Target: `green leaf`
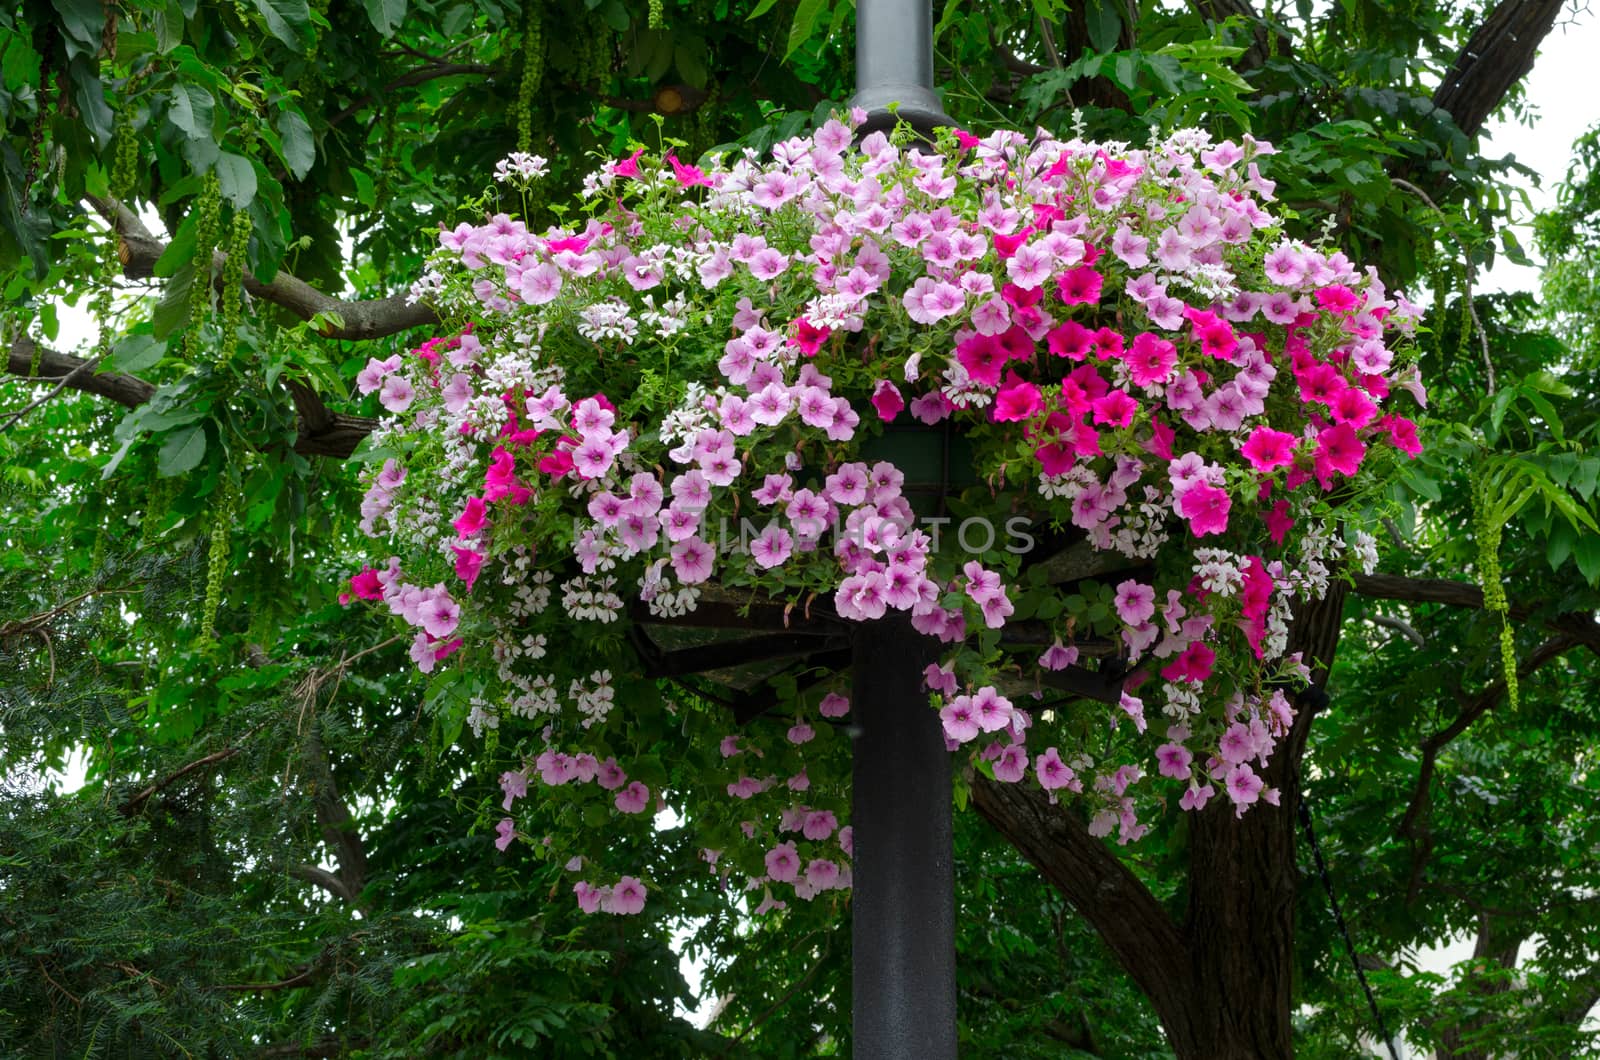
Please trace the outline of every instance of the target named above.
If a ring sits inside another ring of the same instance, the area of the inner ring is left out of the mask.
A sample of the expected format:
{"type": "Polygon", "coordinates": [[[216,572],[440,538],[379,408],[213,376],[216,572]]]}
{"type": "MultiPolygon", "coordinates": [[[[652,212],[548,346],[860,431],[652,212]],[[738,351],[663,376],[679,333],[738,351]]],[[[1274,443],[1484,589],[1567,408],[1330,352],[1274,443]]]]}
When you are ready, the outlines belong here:
{"type": "Polygon", "coordinates": [[[216,170],[223,195],[238,209],[245,209],[255,197],[257,186],[257,179],[253,163],[245,157],[224,151],[220,153],[216,163],[216,170]]]}
{"type": "Polygon", "coordinates": [[[126,373],[135,373],[154,366],[165,353],[165,345],[150,334],[137,333],[126,336],[114,345],[111,356],[104,366],[105,370],[126,373]]]}
{"type": "Polygon", "coordinates": [[[1581,460],[1570,479],[1570,485],[1586,503],[1592,498],[1596,490],[1597,480],[1600,480],[1600,456],[1588,456],[1581,460]]]}
{"type": "Polygon", "coordinates": [[[674,64],[685,83],[696,88],[703,88],[707,85],[709,76],[706,61],[707,49],[703,39],[693,35],[684,35],[676,39],[674,53],[674,64]]]}
{"type": "Polygon", "coordinates": [[[79,56],[72,61],[69,68],[73,89],[73,96],[79,110],[79,117],[84,126],[100,144],[108,144],[112,137],[115,117],[105,99],[104,84],[101,78],[98,63],[86,56],[79,56]]]}
{"type": "Polygon", "coordinates": [[[1574,558],[1582,575],[1592,585],[1600,585],[1600,535],[1593,534],[1579,536],[1573,550],[1574,558]]]}
{"type": "Polygon", "coordinates": [[[1114,81],[1125,91],[1130,92],[1136,87],[1139,64],[1137,59],[1134,55],[1125,54],[1117,56],[1114,63],[1112,75],[1114,81]]]}
{"type": "Polygon", "coordinates": [[[802,45],[809,39],[827,6],[827,0],[800,0],[792,25],[785,53],[786,61],[802,45]]]}
{"type": "Polygon", "coordinates": [[[158,453],[157,467],[160,477],[170,477],[188,472],[197,466],[205,453],[207,442],[203,425],[193,425],[176,431],[170,435],[158,453]]]}
{"type": "Polygon", "coordinates": [[[602,16],[610,28],[619,33],[626,32],[632,23],[627,10],[618,0],[606,0],[601,9],[602,16]]]}
{"type": "Polygon", "coordinates": [[[1099,52],[1110,52],[1116,49],[1122,28],[1121,16],[1111,0],[1095,0],[1086,10],[1087,29],[1091,45],[1099,52]]]}
{"type": "Polygon", "coordinates": [[[278,130],[282,140],[284,161],[291,175],[297,180],[303,180],[314,165],[316,157],[315,145],[309,124],[298,111],[286,110],[279,115],[278,130]]]}
{"type": "Polygon", "coordinates": [[[255,0],[255,5],[273,36],[292,50],[298,52],[303,48],[301,34],[310,24],[310,12],[306,0],[255,0]]]}
{"type": "Polygon", "coordinates": [[[100,0],[52,0],[52,5],[60,17],[60,27],[64,32],[66,46],[69,57],[75,58],[95,55],[99,51],[106,18],[104,7],[100,0]]]}
{"type": "Polygon", "coordinates": [[[1577,536],[1572,527],[1566,523],[1557,522],[1552,527],[1547,540],[1547,558],[1552,570],[1559,569],[1572,552],[1577,536]]]}
{"type": "MultiPolygon", "coordinates": [[[[950,26],[956,22],[961,5],[961,0],[948,0],[945,6],[934,32],[935,41],[941,39],[950,26]]],[[[772,0],[763,0],[764,7],[770,7],[772,0]]]]}
{"type": "Polygon", "coordinates": [[[153,18],[153,28],[156,41],[156,50],[163,55],[170,53],[182,42],[185,25],[185,16],[177,0],[169,0],[165,7],[156,11],[153,18]]]}
{"type": "Polygon", "coordinates": [[[190,138],[195,140],[211,137],[213,127],[214,99],[208,91],[201,87],[190,83],[181,82],[174,86],[170,94],[167,119],[190,138]]]}
{"type": "Polygon", "coordinates": [[[19,35],[11,38],[0,61],[0,78],[6,90],[13,93],[22,86],[37,84],[41,71],[41,57],[25,37],[19,35]]]}
{"type": "Polygon", "coordinates": [[[476,12],[474,6],[470,4],[464,3],[452,7],[443,18],[441,25],[441,31],[446,38],[453,38],[459,36],[471,23],[476,12]]]}
{"type": "Polygon", "coordinates": [[[404,19],[407,8],[407,0],[364,0],[364,4],[370,20],[377,31],[386,38],[392,35],[404,19]]]}

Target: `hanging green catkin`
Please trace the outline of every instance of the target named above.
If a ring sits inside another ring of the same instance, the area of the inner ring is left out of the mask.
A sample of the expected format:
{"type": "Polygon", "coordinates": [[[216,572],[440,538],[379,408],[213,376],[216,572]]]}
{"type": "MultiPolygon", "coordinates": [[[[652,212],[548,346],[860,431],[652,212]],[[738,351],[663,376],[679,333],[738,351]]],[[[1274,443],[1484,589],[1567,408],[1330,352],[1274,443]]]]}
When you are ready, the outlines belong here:
{"type": "Polygon", "coordinates": [[[532,109],[543,78],[545,53],[542,10],[539,0],[525,0],[522,34],[522,73],[517,102],[514,110],[517,129],[517,150],[524,153],[532,149],[532,109]]]}
{"type": "Polygon", "coordinates": [[[157,527],[169,509],[176,484],[176,479],[156,476],[152,478],[146,500],[146,509],[141,518],[141,544],[147,546],[153,544],[157,537],[157,527]]]}
{"type": "Polygon", "coordinates": [[[134,186],[139,153],[139,146],[137,136],[129,120],[123,119],[116,126],[112,167],[109,179],[109,189],[113,198],[123,202],[131,195],[134,186]]]}
{"type": "Polygon", "coordinates": [[[398,167],[397,155],[398,149],[398,106],[393,104],[386,108],[380,133],[378,174],[374,189],[374,213],[383,210],[391,198],[394,180],[398,167]]]}
{"type": "Polygon", "coordinates": [[[665,28],[664,9],[664,0],[648,0],[648,28],[655,30],[665,28]]]}
{"type": "Polygon", "coordinates": [[[206,591],[202,614],[201,639],[206,642],[215,639],[215,625],[222,599],[223,582],[229,565],[231,532],[237,500],[237,488],[228,472],[223,470],[212,510],[208,558],[206,591]]]}
{"type": "Polygon", "coordinates": [[[205,176],[195,205],[196,217],[194,262],[195,272],[189,294],[189,325],[183,341],[183,356],[186,363],[194,364],[199,354],[201,338],[201,325],[210,307],[212,276],[212,259],[219,237],[221,196],[220,183],[215,173],[205,176]]]}
{"type": "Polygon", "coordinates": [[[1474,527],[1478,548],[1479,583],[1483,593],[1485,610],[1500,617],[1499,639],[1502,668],[1506,686],[1507,702],[1514,709],[1519,703],[1519,690],[1514,638],[1508,616],[1508,604],[1502,584],[1502,573],[1498,555],[1504,525],[1493,516],[1489,477],[1480,470],[1473,475],[1472,486],[1474,527]]]}
{"type": "Polygon", "coordinates": [[[241,210],[234,213],[231,221],[224,264],[220,322],[221,346],[217,360],[219,364],[226,360],[236,348],[238,327],[241,319],[243,296],[243,276],[246,268],[248,247],[253,228],[249,213],[241,210]]]}

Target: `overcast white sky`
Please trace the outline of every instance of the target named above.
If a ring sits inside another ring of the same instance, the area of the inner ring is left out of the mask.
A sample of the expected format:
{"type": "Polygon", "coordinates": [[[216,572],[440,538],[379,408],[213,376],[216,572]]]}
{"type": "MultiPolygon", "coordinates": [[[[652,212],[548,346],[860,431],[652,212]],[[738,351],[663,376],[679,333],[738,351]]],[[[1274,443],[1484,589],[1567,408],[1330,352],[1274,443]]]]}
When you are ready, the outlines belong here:
{"type": "MultiPolygon", "coordinates": [[[[1571,160],[1571,146],[1583,132],[1600,121],[1600,14],[1590,10],[1573,15],[1571,2],[1563,16],[1572,22],[1557,27],[1545,41],[1527,82],[1528,98],[1539,113],[1531,127],[1500,121],[1489,123],[1485,155],[1511,155],[1541,174],[1543,187],[1529,192],[1535,207],[1543,210],[1554,205],[1556,188],[1565,175],[1571,160]]],[[[1483,289],[1538,290],[1538,270],[1497,260],[1495,268],[1481,280],[1483,289]]],[[[1531,232],[1524,223],[1515,232],[1530,253],[1534,252],[1531,232]]]]}

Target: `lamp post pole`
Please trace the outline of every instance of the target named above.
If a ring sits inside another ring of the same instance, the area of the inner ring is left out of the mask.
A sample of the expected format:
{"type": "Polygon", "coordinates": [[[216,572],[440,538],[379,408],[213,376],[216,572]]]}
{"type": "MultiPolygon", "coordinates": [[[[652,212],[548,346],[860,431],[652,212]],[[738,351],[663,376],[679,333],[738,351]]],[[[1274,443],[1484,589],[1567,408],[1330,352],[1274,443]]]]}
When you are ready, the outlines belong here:
{"type": "Polygon", "coordinates": [[[929,708],[922,667],[937,659],[936,644],[913,629],[906,615],[892,614],[876,621],[860,623],[852,636],[854,738],[851,818],[854,835],[852,912],[854,1056],[869,1060],[955,1060],[957,1041],[950,758],[936,713],[929,708]]]}
{"type": "MultiPolygon", "coordinates": [[[[937,658],[934,642],[914,630],[905,615],[895,614],[859,625],[852,636],[854,738],[851,818],[854,831],[852,914],[854,1051],[862,1060],[955,1060],[957,1049],[951,767],[937,715],[929,708],[922,670],[937,658]]],[[[867,131],[887,128],[900,118],[925,134],[949,122],[933,89],[931,0],[858,0],[856,52],[858,90],[852,103],[868,111],[867,131]]]]}

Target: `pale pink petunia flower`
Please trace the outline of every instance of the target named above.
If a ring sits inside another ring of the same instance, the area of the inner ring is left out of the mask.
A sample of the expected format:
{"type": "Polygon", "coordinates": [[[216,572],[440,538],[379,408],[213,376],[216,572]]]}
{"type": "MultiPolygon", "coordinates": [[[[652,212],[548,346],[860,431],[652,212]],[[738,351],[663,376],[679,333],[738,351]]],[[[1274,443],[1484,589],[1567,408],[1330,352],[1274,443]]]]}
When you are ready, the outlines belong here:
{"type": "Polygon", "coordinates": [[[414,387],[401,375],[390,375],[383,380],[379,395],[380,404],[391,413],[398,414],[410,407],[415,395],[414,387]]]}
{"type": "Polygon", "coordinates": [[[642,783],[633,781],[615,795],[614,801],[616,808],[623,813],[634,814],[644,812],[649,802],[649,789],[642,783]]]}
{"type": "Polygon", "coordinates": [[[671,551],[671,565],[680,582],[687,585],[697,584],[709,578],[714,566],[714,552],[710,545],[696,536],[675,543],[671,551]]]}
{"type": "Polygon", "coordinates": [[[602,901],[601,906],[604,911],[619,915],[634,915],[642,912],[645,906],[647,889],[641,880],[631,876],[623,876],[602,901]]]}
{"type": "Polygon", "coordinates": [[[800,862],[795,842],[789,841],[779,845],[765,854],[764,861],[768,876],[775,882],[792,882],[799,876],[800,862]]]}

